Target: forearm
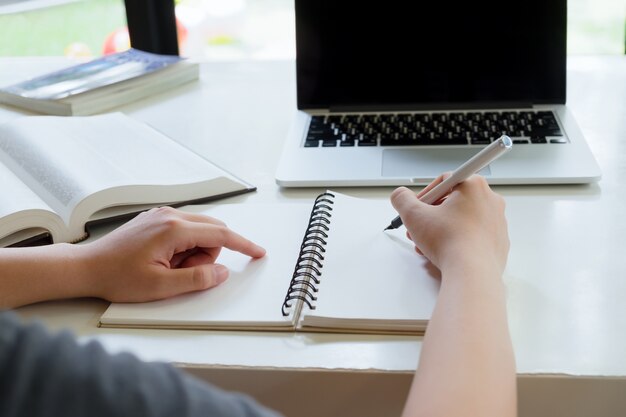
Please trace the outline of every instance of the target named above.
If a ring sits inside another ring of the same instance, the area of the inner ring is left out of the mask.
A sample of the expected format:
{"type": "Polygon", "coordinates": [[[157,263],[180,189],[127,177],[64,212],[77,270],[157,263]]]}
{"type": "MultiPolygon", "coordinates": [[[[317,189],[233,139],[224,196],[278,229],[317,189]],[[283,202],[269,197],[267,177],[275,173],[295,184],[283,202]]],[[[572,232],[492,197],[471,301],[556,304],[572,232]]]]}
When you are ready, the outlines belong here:
{"type": "Polygon", "coordinates": [[[492,416],[503,417],[516,415],[516,378],[514,358],[508,330],[504,290],[498,271],[493,271],[488,262],[472,265],[458,263],[464,267],[444,270],[439,298],[424,340],[419,364],[404,413],[405,416],[478,416],[485,417],[492,416]]]}
{"type": "Polygon", "coordinates": [[[36,302],[55,299],[88,296],[89,284],[85,281],[88,277],[81,260],[81,245],[58,244],[43,247],[21,248],[7,248],[0,251],[0,308],[13,308],[36,302]]]}

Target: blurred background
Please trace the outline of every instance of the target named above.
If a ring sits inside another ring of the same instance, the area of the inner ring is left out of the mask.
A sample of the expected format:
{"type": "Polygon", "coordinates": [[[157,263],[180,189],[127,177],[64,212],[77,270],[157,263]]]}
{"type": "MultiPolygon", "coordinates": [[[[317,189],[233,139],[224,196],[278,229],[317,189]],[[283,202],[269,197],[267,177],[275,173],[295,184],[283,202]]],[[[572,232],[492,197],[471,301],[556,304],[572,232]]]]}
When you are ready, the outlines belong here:
{"type": "MultiPolygon", "coordinates": [[[[126,24],[124,4],[123,0],[0,0],[0,56],[65,56],[81,58],[91,58],[128,49],[130,45],[126,24]]],[[[273,59],[293,59],[295,55],[293,0],[176,0],[176,14],[181,55],[206,60],[273,59]]],[[[625,54],[626,0],[569,0],[568,5],[568,54],[625,54]]]]}

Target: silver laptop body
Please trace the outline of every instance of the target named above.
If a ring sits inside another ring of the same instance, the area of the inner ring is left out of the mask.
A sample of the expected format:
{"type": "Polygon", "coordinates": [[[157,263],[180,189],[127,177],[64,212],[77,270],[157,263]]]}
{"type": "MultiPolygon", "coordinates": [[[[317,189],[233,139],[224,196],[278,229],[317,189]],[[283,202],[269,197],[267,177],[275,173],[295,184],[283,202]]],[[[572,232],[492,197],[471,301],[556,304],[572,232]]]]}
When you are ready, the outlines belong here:
{"type": "Polygon", "coordinates": [[[530,0],[512,16],[509,9],[494,1],[467,2],[443,0],[434,5],[412,2],[391,1],[378,8],[359,1],[296,0],[297,89],[298,108],[286,139],[276,176],[278,185],[289,187],[425,185],[442,172],[452,170],[503,133],[510,135],[515,143],[513,150],[480,172],[493,184],[588,183],[600,179],[600,169],[572,115],[565,105],[566,0],[530,0]]]}

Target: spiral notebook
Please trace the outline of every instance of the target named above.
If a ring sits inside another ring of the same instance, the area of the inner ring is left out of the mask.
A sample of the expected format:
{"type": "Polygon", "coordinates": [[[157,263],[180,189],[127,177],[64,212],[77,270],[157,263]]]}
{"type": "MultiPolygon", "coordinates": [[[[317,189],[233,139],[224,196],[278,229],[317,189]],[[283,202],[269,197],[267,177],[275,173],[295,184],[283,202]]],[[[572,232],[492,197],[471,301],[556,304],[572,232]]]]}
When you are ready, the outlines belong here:
{"type": "Polygon", "coordinates": [[[218,261],[230,269],[229,279],[215,288],[159,301],[144,303],[113,303],[100,318],[100,325],[106,327],[217,329],[375,333],[423,333],[433,310],[439,289],[438,270],[415,251],[412,243],[406,238],[404,229],[383,232],[384,228],[396,214],[389,202],[355,198],[328,190],[310,204],[232,204],[189,206],[183,209],[192,212],[199,212],[224,220],[228,226],[265,247],[268,254],[263,258],[254,260],[241,254],[224,249],[218,261]]]}

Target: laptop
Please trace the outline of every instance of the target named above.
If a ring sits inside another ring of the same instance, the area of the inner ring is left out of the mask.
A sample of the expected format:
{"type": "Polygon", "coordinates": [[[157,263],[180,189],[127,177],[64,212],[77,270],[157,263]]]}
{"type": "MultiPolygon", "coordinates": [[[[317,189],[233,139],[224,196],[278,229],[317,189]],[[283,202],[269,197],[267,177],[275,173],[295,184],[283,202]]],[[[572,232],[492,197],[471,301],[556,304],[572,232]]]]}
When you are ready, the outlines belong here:
{"type": "Polygon", "coordinates": [[[601,171],[572,115],[566,106],[566,0],[531,0],[504,7],[502,2],[493,0],[462,1],[458,0],[365,2],[353,0],[295,0],[297,108],[276,173],[276,182],[283,187],[425,185],[442,172],[452,170],[504,133],[514,140],[513,150],[480,172],[493,184],[587,183],[599,180],[601,171]]]}

